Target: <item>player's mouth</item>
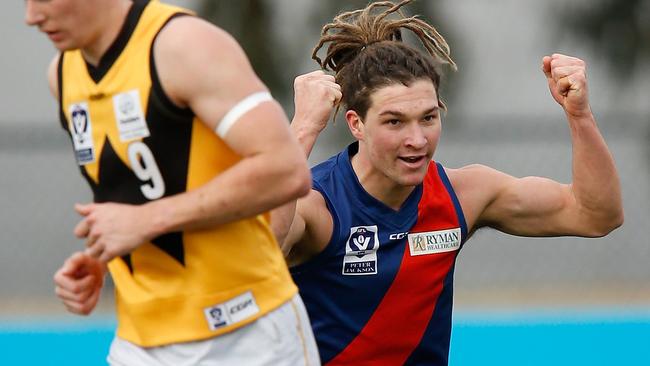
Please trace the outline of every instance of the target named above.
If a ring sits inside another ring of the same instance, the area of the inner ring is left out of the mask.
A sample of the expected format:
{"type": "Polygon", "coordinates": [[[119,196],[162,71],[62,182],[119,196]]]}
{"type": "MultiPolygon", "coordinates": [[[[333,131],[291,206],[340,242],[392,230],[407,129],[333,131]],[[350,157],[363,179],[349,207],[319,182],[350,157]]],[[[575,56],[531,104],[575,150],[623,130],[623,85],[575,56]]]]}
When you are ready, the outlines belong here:
{"type": "Polygon", "coordinates": [[[63,38],[63,34],[59,31],[44,31],[50,39],[51,41],[55,42],[59,41],[63,38]]]}
{"type": "Polygon", "coordinates": [[[426,161],[426,155],[417,155],[413,156],[402,156],[398,157],[401,161],[405,163],[408,167],[413,168],[420,168],[426,161]]]}

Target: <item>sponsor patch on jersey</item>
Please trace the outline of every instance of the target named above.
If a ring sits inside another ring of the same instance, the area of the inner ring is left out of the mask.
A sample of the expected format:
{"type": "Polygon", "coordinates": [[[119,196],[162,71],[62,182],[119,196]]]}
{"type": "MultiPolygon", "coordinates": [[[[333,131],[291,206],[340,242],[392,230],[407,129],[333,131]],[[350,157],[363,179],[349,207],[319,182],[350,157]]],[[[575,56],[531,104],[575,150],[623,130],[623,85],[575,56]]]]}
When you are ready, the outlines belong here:
{"type": "Polygon", "coordinates": [[[249,291],[228,301],[205,308],[204,311],[210,330],[217,330],[228,325],[237,323],[251,317],[260,312],[259,308],[251,291],[249,291]]]}
{"type": "Polygon", "coordinates": [[[359,226],[350,228],[350,235],[346,243],[346,253],[343,259],[342,275],[370,275],[377,274],[378,270],[377,265],[377,251],[379,247],[378,232],[377,225],[371,226],[359,226]]]}
{"type": "Polygon", "coordinates": [[[95,161],[95,151],[92,133],[92,123],[91,123],[89,110],[87,101],[69,105],[70,127],[69,129],[72,133],[73,147],[74,145],[76,159],[79,165],[85,165],[95,161]]]}
{"type": "Polygon", "coordinates": [[[404,232],[400,233],[394,233],[389,235],[389,240],[400,240],[404,238],[408,235],[408,232],[404,232]]]}
{"type": "Polygon", "coordinates": [[[458,250],[460,248],[461,240],[461,232],[460,228],[454,228],[454,229],[426,232],[414,233],[408,234],[408,243],[411,256],[427,255],[458,250]]]}
{"type": "Polygon", "coordinates": [[[139,91],[138,89],[118,94],[113,97],[114,112],[121,142],[124,142],[147,137],[150,135],[141,105],[140,100],[139,91]]]}

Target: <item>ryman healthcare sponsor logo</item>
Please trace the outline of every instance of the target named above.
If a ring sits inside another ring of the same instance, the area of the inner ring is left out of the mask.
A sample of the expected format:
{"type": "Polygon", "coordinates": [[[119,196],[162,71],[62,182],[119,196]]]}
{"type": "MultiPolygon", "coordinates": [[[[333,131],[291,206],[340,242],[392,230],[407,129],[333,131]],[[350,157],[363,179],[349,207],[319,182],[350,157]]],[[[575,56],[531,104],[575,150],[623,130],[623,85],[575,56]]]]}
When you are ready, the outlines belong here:
{"type": "Polygon", "coordinates": [[[461,238],[461,232],[460,228],[455,228],[453,229],[416,233],[412,233],[408,235],[408,241],[410,253],[413,256],[433,254],[458,250],[460,248],[461,238]]]}
{"type": "Polygon", "coordinates": [[[342,275],[372,275],[377,273],[377,251],[379,247],[378,230],[376,225],[370,226],[359,226],[350,228],[350,234],[345,247],[346,252],[343,258],[343,262],[342,275]]]}

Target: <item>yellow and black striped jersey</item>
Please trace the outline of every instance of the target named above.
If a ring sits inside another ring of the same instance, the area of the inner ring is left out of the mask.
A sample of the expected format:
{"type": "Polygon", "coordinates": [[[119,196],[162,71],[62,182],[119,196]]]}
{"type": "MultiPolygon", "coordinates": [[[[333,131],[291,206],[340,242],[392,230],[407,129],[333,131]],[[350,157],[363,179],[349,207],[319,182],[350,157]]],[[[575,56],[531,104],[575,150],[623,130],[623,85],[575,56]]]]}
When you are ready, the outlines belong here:
{"type": "MultiPolygon", "coordinates": [[[[75,154],[82,173],[92,188],[95,201],[139,204],[191,190],[204,184],[242,159],[188,109],[179,108],[170,101],[160,86],[151,48],[159,32],[169,20],[189,12],[155,1],[135,0],[119,36],[96,67],[88,64],[79,50],[63,52],[59,62],[60,117],[72,140],[75,154]]],[[[141,346],[154,346],[209,338],[233,330],[254,320],[290,299],[296,292],[280,250],[269,228],[267,215],[258,216],[205,230],[168,233],[140,246],[130,254],[109,262],[109,268],[115,282],[118,320],[118,336],[141,346]]]]}

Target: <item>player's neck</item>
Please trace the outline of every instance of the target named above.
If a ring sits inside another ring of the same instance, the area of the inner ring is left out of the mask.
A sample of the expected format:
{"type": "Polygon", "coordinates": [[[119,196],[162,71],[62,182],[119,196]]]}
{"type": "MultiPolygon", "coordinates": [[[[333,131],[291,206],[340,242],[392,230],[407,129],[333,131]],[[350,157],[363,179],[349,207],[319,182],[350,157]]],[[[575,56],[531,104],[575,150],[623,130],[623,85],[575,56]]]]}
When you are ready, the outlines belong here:
{"type": "Polygon", "coordinates": [[[87,46],[82,47],[81,51],[84,58],[88,63],[94,66],[98,66],[102,58],[117,38],[123,26],[133,2],[129,0],[118,1],[119,6],[112,6],[108,7],[102,11],[97,11],[96,25],[94,34],[87,46]]]}
{"type": "Polygon", "coordinates": [[[400,185],[371,164],[363,155],[358,153],[352,157],[351,161],[352,167],[361,185],[367,193],[387,206],[397,211],[401,208],[403,204],[413,191],[415,187],[400,185]]]}

